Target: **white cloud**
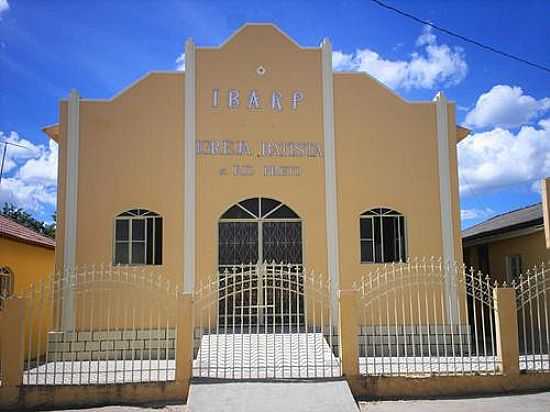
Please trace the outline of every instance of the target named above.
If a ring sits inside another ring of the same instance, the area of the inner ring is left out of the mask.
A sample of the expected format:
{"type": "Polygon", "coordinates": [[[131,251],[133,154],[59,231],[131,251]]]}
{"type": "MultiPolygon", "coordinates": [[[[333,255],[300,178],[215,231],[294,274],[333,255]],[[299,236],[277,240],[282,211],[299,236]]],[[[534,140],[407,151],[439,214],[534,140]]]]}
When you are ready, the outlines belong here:
{"type": "Polygon", "coordinates": [[[16,167],[17,163],[40,155],[41,151],[40,147],[35,145],[28,140],[20,137],[18,133],[13,131],[8,134],[0,131],[0,154],[3,153],[5,147],[2,142],[12,143],[7,146],[6,155],[4,163],[4,172],[7,173],[16,167]]]}
{"type": "Polygon", "coordinates": [[[473,134],[458,144],[458,152],[460,175],[460,190],[465,196],[484,190],[515,184],[534,181],[550,175],[550,118],[539,121],[536,127],[530,126],[522,126],[517,133],[501,128],[495,128],[489,131],[473,134]]]}
{"type": "Polygon", "coordinates": [[[30,159],[20,167],[17,173],[18,177],[27,182],[39,182],[51,185],[56,183],[57,179],[58,150],[57,143],[50,139],[48,149],[43,149],[39,157],[30,159]]]}
{"type": "MultiPolygon", "coordinates": [[[[9,162],[9,168],[4,167],[4,172],[0,187],[0,207],[7,201],[33,212],[44,212],[56,204],[58,149],[57,144],[50,139],[48,147],[41,145],[36,145],[21,137],[15,132],[5,134],[0,131],[0,141],[8,141],[28,147],[30,150],[9,145],[6,158],[9,162]]],[[[4,165],[8,167],[8,162],[4,165]]]]}
{"type": "MultiPolygon", "coordinates": [[[[534,192],[539,193],[537,194],[542,195],[542,181],[540,180],[534,180],[531,186],[531,190],[534,192]]],[[[547,177],[546,175],[545,177],[547,177]]]]}
{"type": "Polygon", "coordinates": [[[185,69],[185,53],[182,53],[176,60],[176,70],[184,71],[185,69]]]}
{"type": "Polygon", "coordinates": [[[524,94],[523,90],[519,87],[514,87],[507,85],[496,85],[490,90],[479,97],[475,106],[466,116],[465,122],[467,126],[480,128],[489,127],[495,127],[512,128],[521,126],[527,124],[531,121],[550,109],[550,99],[548,97],[538,100],[531,96],[524,94]]]}
{"type": "Polygon", "coordinates": [[[490,216],[495,214],[495,211],[489,208],[477,209],[478,208],[474,208],[470,209],[462,209],[461,212],[461,218],[464,222],[465,220],[484,219],[490,217],[490,216]]]}
{"type": "Polygon", "coordinates": [[[436,37],[432,32],[430,27],[426,26],[423,32],[417,39],[416,46],[419,50],[412,53],[409,60],[386,60],[373,50],[367,49],[358,49],[353,53],[346,53],[337,50],[333,52],[333,70],[338,71],[365,71],[393,89],[401,88],[407,89],[418,88],[432,89],[439,84],[446,86],[458,84],[463,80],[467,73],[468,69],[463,49],[458,47],[452,48],[445,44],[439,44],[436,37]]]}
{"type": "Polygon", "coordinates": [[[1,15],[9,10],[10,8],[8,1],[9,0],[0,0],[0,18],[1,20],[1,15]]]}

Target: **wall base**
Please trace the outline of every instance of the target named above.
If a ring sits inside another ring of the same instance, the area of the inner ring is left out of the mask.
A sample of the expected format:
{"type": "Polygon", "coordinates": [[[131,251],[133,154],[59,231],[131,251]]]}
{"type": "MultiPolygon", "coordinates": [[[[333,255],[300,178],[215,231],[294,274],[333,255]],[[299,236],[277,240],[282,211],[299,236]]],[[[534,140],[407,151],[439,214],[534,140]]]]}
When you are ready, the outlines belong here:
{"type": "Polygon", "coordinates": [[[410,377],[367,377],[363,376],[353,377],[346,377],[355,398],[359,400],[387,400],[456,397],[510,393],[550,390],[550,373],[529,374],[486,376],[448,376],[410,377]]]}
{"type": "Polygon", "coordinates": [[[52,409],[78,408],[111,405],[141,405],[149,403],[182,403],[187,400],[189,383],[175,382],[155,382],[151,383],[125,384],[91,385],[50,385],[11,387],[0,387],[0,410],[20,410],[41,408],[52,409]]]}

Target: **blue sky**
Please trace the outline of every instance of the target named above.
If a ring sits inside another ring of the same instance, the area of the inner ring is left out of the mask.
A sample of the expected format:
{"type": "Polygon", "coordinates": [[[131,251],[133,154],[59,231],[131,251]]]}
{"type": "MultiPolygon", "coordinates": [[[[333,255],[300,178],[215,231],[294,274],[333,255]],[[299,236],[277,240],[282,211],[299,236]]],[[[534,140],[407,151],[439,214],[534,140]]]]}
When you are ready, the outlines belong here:
{"type": "MultiPolygon", "coordinates": [[[[55,188],[57,149],[41,131],[41,127],[57,121],[58,101],[74,87],[86,98],[103,98],[111,96],[150,70],[175,70],[186,38],[191,37],[200,45],[218,45],[245,22],[273,22],[303,46],[317,46],[325,36],[333,42],[335,70],[366,70],[409,100],[432,99],[438,90],[444,90],[449,99],[457,103],[457,122],[469,126],[474,132],[459,147],[463,226],[469,226],[495,214],[540,201],[537,180],[550,173],[550,74],[493,54],[408,20],[365,0],[336,2],[306,1],[250,2],[107,0],[86,1],[82,0],[0,0],[0,139],[22,144],[31,150],[9,148],[0,195],[0,202],[10,201],[28,209],[39,218],[48,220],[55,207],[55,188]]],[[[409,1],[387,0],[389,4],[472,38],[550,67],[549,25],[550,1],[409,1]]]]}

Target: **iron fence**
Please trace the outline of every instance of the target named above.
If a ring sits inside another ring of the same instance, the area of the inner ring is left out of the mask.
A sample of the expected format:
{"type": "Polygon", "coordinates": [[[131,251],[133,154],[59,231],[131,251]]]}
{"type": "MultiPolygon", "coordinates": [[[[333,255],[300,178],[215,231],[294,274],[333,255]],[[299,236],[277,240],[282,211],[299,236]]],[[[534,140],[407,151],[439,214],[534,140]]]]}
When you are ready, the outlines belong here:
{"type": "Polygon", "coordinates": [[[338,326],[330,303],[331,289],[330,281],[327,277],[308,270],[301,265],[266,263],[234,266],[210,277],[194,292],[193,328],[194,332],[193,376],[228,379],[272,379],[332,377],[341,375],[338,342],[338,326]]]}
{"type": "Polygon", "coordinates": [[[361,304],[360,314],[361,324],[359,336],[359,373],[366,375],[399,376],[489,374],[497,374],[502,364],[496,352],[496,343],[493,290],[498,285],[487,276],[458,264],[444,264],[440,258],[417,258],[404,263],[394,263],[385,265],[364,276],[362,280],[356,287],[359,291],[361,304]]]}
{"type": "Polygon", "coordinates": [[[513,280],[512,285],[516,291],[516,305],[518,313],[518,330],[520,357],[519,362],[520,369],[529,372],[550,372],[550,331],[549,327],[550,287],[549,268],[544,264],[535,267],[513,280]]]}
{"type": "Polygon", "coordinates": [[[164,381],[175,380],[176,319],[178,291],[162,274],[132,267],[115,267],[108,265],[68,269],[44,279],[24,292],[25,312],[24,336],[25,342],[25,360],[23,378],[23,385],[72,385],[164,381]]]}

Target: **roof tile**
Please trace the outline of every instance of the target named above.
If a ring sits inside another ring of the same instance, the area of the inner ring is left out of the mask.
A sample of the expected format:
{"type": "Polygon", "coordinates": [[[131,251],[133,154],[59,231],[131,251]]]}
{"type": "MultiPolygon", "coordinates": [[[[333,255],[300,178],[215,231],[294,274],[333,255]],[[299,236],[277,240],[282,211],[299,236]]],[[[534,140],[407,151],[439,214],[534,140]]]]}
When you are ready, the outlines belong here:
{"type": "Polygon", "coordinates": [[[5,216],[0,215],[0,237],[8,238],[25,243],[32,244],[52,249],[55,249],[55,240],[40,234],[31,229],[20,224],[5,216]]]}

